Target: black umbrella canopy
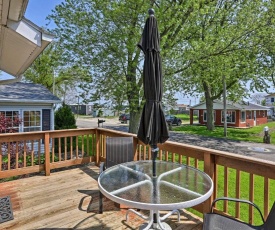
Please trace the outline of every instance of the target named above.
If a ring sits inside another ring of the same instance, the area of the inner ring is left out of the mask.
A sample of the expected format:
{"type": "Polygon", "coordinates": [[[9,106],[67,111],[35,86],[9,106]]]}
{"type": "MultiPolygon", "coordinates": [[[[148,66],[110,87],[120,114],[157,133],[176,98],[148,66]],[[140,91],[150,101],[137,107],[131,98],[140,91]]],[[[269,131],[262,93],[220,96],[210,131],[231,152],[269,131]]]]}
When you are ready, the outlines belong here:
{"type": "MultiPolygon", "coordinates": [[[[163,143],[169,138],[167,126],[161,103],[163,91],[162,68],[161,64],[160,47],[160,36],[158,30],[157,21],[154,16],[154,12],[151,8],[149,11],[149,16],[146,21],[141,40],[138,46],[145,54],[143,74],[144,95],[146,100],[142,113],[141,117],[140,124],[137,136],[142,142],[146,144],[150,144],[152,148],[152,170],[154,179],[153,182],[154,187],[153,191],[155,199],[158,195],[157,194],[158,192],[156,182],[157,178],[156,167],[156,159],[158,150],[157,143],[163,143]]],[[[154,225],[157,226],[157,215],[158,214],[154,213],[153,220],[154,225]]]]}
{"type": "Polygon", "coordinates": [[[161,104],[163,89],[162,69],[160,51],[160,36],[158,30],[157,21],[154,16],[154,12],[151,8],[149,11],[149,16],[146,21],[141,40],[138,46],[145,54],[143,74],[144,94],[146,100],[141,117],[140,124],[137,136],[142,142],[146,144],[150,144],[154,148],[156,148],[157,143],[164,143],[169,137],[168,130],[161,104]]]}

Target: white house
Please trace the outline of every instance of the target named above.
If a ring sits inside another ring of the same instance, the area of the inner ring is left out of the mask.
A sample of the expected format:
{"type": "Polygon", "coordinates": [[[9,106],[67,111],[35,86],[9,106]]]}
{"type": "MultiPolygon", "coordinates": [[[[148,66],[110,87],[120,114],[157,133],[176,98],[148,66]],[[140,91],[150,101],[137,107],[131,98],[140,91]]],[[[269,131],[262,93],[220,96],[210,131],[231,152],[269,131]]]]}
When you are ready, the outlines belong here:
{"type": "Polygon", "coordinates": [[[266,106],[274,106],[275,102],[275,93],[267,95],[265,97],[266,102],[266,106]]]}
{"type": "Polygon", "coordinates": [[[0,84],[0,114],[12,119],[18,117],[22,121],[19,127],[16,127],[19,133],[20,132],[41,131],[52,130],[54,129],[54,105],[57,103],[61,103],[60,99],[52,94],[50,91],[43,86],[38,84],[27,83],[17,82],[18,83],[5,84],[7,85],[0,84]]]}
{"type": "Polygon", "coordinates": [[[275,113],[274,107],[275,103],[275,93],[267,95],[265,97],[266,102],[266,106],[270,107],[270,114],[267,115],[274,115],[275,113]]]}

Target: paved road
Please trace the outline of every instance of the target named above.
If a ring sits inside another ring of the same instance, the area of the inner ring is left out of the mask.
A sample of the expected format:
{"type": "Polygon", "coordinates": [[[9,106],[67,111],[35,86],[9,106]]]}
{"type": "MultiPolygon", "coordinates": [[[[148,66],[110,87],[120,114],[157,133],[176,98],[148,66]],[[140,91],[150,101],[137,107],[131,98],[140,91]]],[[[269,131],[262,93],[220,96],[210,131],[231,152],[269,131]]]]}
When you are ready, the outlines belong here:
{"type": "MultiPolygon", "coordinates": [[[[258,143],[254,143],[238,141],[234,141],[221,138],[216,138],[204,137],[197,135],[188,134],[170,131],[170,136],[169,141],[173,141],[193,145],[213,149],[249,156],[259,158],[265,160],[275,161],[275,145],[270,144],[258,143]]],[[[105,128],[117,130],[125,132],[128,132],[128,124],[122,124],[116,119],[105,119],[105,123],[103,123],[103,127],[105,128]]],[[[90,119],[77,118],[77,126],[80,128],[91,128],[98,127],[97,119],[94,118],[90,119]]]]}

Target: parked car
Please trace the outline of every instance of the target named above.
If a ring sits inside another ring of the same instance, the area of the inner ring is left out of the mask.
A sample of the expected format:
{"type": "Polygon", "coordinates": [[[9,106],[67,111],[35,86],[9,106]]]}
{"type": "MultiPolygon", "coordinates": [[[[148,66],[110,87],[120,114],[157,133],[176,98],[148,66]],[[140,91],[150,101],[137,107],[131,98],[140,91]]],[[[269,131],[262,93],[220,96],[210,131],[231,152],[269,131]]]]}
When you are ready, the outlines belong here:
{"type": "Polygon", "coordinates": [[[182,124],[182,120],[181,119],[176,117],[176,116],[171,115],[167,115],[165,118],[167,123],[169,124],[167,125],[176,125],[180,126],[182,124]]]}
{"type": "Polygon", "coordinates": [[[128,120],[130,120],[130,115],[128,114],[121,114],[119,117],[119,121],[121,121],[121,123],[127,123],[128,120]]]}

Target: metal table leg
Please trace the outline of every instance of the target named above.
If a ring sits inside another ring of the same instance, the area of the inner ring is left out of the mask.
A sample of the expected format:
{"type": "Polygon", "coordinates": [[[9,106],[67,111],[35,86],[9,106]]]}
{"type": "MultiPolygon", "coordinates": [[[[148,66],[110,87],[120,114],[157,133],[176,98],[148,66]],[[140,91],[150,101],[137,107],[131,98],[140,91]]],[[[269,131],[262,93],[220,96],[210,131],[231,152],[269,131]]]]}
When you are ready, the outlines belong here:
{"type": "Polygon", "coordinates": [[[145,216],[138,212],[132,209],[128,209],[128,210],[126,213],[126,221],[128,220],[128,216],[129,212],[133,212],[134,213],[140,217],[145,220],[148,220],[148,223],[143,223],[145,224],[141,225],[139,229],[142,230],[150,230],[154,229],[167,230],[172,230],[172,229],[167,223],[163,222],[161,222],[173,214],[177,213],[178,219],[179,222],[180,220],[180,214],[178,210],[175,210],[171,211],[162,217],[160,215],[159,211],[150,210],[150,214],[149,216],[145,216]],[[153,217],[156,212],[157,216],[157,224],[154,223],[154,219],[153,217]]]}

